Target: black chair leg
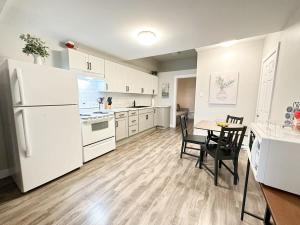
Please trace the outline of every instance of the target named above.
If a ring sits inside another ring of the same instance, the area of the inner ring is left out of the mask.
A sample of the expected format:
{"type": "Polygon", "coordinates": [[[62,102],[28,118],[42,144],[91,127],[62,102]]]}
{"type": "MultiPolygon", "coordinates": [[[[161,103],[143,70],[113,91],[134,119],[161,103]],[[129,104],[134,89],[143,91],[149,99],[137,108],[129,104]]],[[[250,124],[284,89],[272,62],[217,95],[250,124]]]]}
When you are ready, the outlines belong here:
{"type": "Polygon", "coordinates": [[[185,154],[186,150],[187,142],[184,142],[184,147],[183,151],[185,154]]]}
{"type": "Polygon", "coordinates": [[[183,151],[184,147],[184,141],[182,141],[181,150],[180,158],[182,158],[183,151]]]}
{"type": "Polygon", "coordinates": [[[221,170],[222,164],[222,160],[219,160],[219,167],[221,170]]]}
{"type": "Polygon", "coordinates": [[[234,161],[234,185],[237,185],[238,181],[238,161],[236,158],[234,161]]]}
{"type": "Polygon", "coordinates": [[[214,174],[215,172],[214,177],[214,183],[216,187],[218,184],[218,160],[219,159],[215,158],[215,167],[214,174]]]}
{"type": "Polygon", "coordinates": [[[204,151],[200,150],[200,154],[199,163],[199,168],[202,169],[203,158],[204,156],[204,151]]]}

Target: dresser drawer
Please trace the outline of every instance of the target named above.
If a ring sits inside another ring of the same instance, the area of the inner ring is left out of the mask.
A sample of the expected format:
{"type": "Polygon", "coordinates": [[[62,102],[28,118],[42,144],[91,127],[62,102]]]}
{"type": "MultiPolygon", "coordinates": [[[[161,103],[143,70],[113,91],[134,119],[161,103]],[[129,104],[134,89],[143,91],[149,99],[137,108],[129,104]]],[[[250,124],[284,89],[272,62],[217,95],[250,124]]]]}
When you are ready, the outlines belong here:
{"type": "Polygon", "coordinates": [[[138,116],[138,110],[132,110],[130,111],[129,112],[129,116],[138,116]]]}
{"type": "Polygon", "coordinates": [[[138,123],[138,116],[133,116],[129,117],[128,124],[129,122],[129,126],[137,125],[138,123]]]}
{"type": "Polygon", "coordinates": [[[138,133],[138,125],[132,125],[134,126],[130,126],[129,129],[129,136],[130,136],[134,135],[138,133]]]}
{"type": "Polygon", "coordinates": [[[115,114],[115,118],[118,119],[119,118],[123,118],[128,117],[128,112],[116,112],[115,114]]]}

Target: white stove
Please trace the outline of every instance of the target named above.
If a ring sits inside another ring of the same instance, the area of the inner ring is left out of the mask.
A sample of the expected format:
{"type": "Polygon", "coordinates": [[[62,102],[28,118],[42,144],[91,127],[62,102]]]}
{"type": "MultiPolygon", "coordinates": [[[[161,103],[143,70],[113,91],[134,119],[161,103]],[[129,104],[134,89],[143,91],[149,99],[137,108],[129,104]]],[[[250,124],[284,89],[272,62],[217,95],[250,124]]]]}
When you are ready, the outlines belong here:
{"type": "Polygon", "coordinates": [[[97,157],[115,149],[116,148],[115,135],[115,121],[113,112],[100,112],[93,108],[91,109],[80,109],[80,114],[82,131],[83,149],[83,161],[86,162],[97,157]]]}

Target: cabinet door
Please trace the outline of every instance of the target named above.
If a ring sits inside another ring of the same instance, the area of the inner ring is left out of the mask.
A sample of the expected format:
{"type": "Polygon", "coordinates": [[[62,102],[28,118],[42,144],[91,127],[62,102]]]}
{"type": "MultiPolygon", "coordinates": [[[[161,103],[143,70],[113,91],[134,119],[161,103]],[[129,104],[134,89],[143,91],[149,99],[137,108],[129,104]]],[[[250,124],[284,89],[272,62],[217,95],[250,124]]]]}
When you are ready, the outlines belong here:
{"type": "Polygon", "coordinates": [[[148,113],[147,123],[147,127],[148,129],[154,127],[154,113],[152,112],[153,113],[148,113]]]}
{"type": "Polygon", "coordinates": [[[138,123],[139,127],[139,132],[141,132],[147,129],[147,124],[146,115],[148,114],[142,114],[140,115],[139,116],[139,125],[138,123]]]}
{"type": "Polygon", "coordinates": [[[107,84],[107,92],[117,92],[122,93],[126,92],[126,80],[125,82],[126,76],[126,71],[124,67],[124,66],[121,65],[111,61],[105,60],[105,77],[107,84]]]}
{"type": "Polygon", "coordinates": [[[154,122],[154,126],[158,126],[159,124],[159,114],[160,108],[154,108],[154,120],[153,118],[154,122]]]}
{"type": "Polygon", "coordinates": [[[139,115],[139,132],[141,132],[153,127],[154,125],[153,111],[152,113],[148,113],[139,115]]]}
{"type": "Polygon", "coordinates": [[[132,68],[127,67],[126,78],[126,86],[128,86],[127,91],[128,89],[128,93],[140,93],[140,84],[139,80],[138,71],[132,68]]]}
{"type": "Polygon", "coordinates": [[[88,68],[88,55],[84,53],[80,52],[77,51],[72,49],[68,49],[68,57],[69,63],[68,61],[69,66],[69,70],[70,69],[85,71],[89,71],[88,68]]]}
{"type": "Polygon", "coordinates": [[[99,75],[102,75],[104,78],[104,59],[96,57],[89,55],[88,62],[89,60],[90,66],[89,71],[93,73],[95,73],[99,75]]]}
{"type": "Polygon", "coordinates": [[[116,122],[116,139],[117,141],[128,137],[128,120],[127,118],[123,118],[121,119],[117,119],[116,122]]]}
{"type": "Polygon", "coordinates": [[[143,75],[144,82],[143,83],[144,93],[142,94],[149,94],[149,95],[151,94],[152,96],[153,92],[153,84],[152,75],[145,73],[143,75]]]}
{"type": "Polygon", "coordinates": [[[152,78],[152,93],[153,95],[157,95],[158,93],[158,77],[153,75],[152,78]]]}

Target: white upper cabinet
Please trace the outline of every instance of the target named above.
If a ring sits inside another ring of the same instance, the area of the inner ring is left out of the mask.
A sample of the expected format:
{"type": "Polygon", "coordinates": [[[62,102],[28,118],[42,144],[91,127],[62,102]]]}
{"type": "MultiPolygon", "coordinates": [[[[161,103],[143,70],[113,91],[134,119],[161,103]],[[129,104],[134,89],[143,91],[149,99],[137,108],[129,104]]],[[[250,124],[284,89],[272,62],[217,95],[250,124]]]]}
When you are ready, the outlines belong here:
{"type": "Polygon", "coordinates": [[[105,77],[107,85],[107,92],[115,92],[126,93],[128,89],[126,86],[126,76],[127,70],[126,72],[126,67],[117,63],[111,61],[105,60],[105,77]]]}
{"type": "Polygon", "coordinates": [[[151,94],[156,95],[158,94],[158,76],[154,76],[153,74],[152,79],[152,85],[153,93],[151,94]]]}
{"type": "Polygon", "coordinates": [[[73,49],[67,49],[66,57],[66,61],[68,69],[86,72],[91,73],[95,76],[103,78],[104,76],[104,59],[86,54],[87,53],[80,52],[73,49]]]}
{"type": "Polygon", "coordinates": [[[68,59],[67,57],[69,69],[83,71],[87,71],[88,69],[88,55],[84,53],[80,52],[77,51],[72,49],[68,49],[67,51],[68,59]]]}
{"type": "Polygon", "coordinates": [[[141,85],[142,81],[140,77],[138,75],[139,71],[136,70],[132,68],[128,67],[127,66],[126,79],[126,86],[128,86],[128,89],[127,89],[129,93],[141,93],[141,85]]]}
{"type": "Polygon", "coordinates": [[[90,55],[88,56],[89,68],[89,72],[96,73],[96,74],[100,74],[104,75],[104,59],[96,57],[90,55]]]}

